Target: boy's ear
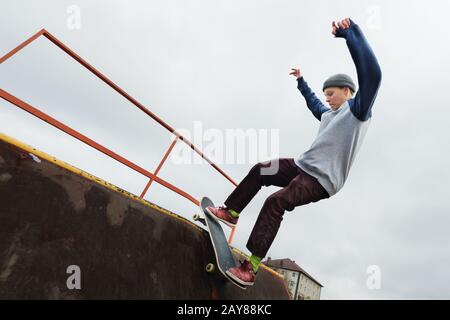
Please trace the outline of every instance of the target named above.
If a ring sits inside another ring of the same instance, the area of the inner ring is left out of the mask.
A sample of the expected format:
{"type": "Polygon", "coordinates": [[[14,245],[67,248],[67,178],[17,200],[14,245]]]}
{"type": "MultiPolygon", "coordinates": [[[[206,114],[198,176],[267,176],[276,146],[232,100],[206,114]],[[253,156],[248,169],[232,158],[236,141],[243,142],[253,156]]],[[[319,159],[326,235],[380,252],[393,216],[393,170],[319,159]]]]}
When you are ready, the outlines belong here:
{"type": "Polygon", "coordinates": [[[349,93],[350,93],[351,96],[353,96],[353,92],[349,87],[345,87],[344,89],[346,94],[349,93]]]}

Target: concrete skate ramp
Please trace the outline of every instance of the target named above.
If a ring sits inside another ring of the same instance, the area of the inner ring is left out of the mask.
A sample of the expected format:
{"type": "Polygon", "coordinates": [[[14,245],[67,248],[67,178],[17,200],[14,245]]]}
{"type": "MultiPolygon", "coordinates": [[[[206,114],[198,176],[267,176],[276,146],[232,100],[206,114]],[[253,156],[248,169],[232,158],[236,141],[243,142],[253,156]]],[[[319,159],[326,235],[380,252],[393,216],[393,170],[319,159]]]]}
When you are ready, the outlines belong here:
{"type": "MultiPolygon", "coordinates": [[[[281,277],[265,267],[260,270],[256,284],[245,291],[236,287],[224,279],[218,272],[210,273],[205,272],[206,264],[214,261],[214,254],[206,231],[187,220],[97,178],[4,135],[0,135],[0,299],[289,299],[289,294],[281,277]],[[73,273],[67,273],[67,268],[72,265],[80,266],[81,289],[69,289],[66,282],[73,283],[73,273]]],[[[187,204],[194,214],[198,212],[187,204]]]]}

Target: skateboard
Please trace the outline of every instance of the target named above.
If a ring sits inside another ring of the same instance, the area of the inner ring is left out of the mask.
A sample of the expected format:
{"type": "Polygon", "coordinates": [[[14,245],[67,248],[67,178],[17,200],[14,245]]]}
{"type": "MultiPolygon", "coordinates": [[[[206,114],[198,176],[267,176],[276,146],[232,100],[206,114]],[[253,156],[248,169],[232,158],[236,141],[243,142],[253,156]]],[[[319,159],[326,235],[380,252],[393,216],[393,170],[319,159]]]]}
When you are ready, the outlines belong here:
{"type": "MultiPolygon", "coordinates": [[[[210,206],[214,206],[213,202],[208,197],[203,197],[200,202],[200,208],[205,218],[199,215],[194,215],[193,219],[202,223],[207,227],[213,247],[216,259],[217,267],[222,274],[235,285],[242,289],[246,290],[246,287],[236,282],[226,274],[226,271],[231,268],[237,267],[236,262],[229,246],[223,230],[220,223],[205,209],[210,206]]],[[[214,263],[208,263],[206,267],[206,272],[214,272],[215,268],[214,263]]]]}

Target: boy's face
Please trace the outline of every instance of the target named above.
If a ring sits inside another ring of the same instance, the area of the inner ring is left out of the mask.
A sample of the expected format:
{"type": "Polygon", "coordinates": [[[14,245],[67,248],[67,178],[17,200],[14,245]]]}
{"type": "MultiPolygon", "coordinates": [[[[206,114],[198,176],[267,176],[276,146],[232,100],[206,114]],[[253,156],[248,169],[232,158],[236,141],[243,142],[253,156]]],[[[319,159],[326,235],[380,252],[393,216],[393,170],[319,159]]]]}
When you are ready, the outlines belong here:
{"type": "Polygon", "coordinates": [[[326,98],[326,102],[330,105],[331,109],[334,111],[338,110],[347,100],[351,98],[352,94],[350,89],[346,87],[344,88],[335,87],[332,87],[325,89],[324,94],[326,98]]]}

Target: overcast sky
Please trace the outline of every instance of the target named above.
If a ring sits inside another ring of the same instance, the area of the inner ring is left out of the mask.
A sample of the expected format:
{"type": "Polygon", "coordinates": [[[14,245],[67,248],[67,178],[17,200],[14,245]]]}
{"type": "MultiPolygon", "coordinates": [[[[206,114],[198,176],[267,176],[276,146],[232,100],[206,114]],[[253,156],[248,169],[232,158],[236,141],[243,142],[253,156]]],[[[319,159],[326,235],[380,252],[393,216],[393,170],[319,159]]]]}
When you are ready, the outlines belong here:
{"type": "MultiPolygon", "coordinates": [[[[324,80],[334,73],[347,73],[357,81],[356,71],[344,40],[331,36],[331,21],[350,17],[359,24],[377,56],[383,72],[383,82],[373,109],[372,123],[344,188],[330,199],[288,211],[268,255],[275,259],[289,257],[323,284],[322,299],[450,299],[450,259],[448,231],[450,227],[449,167],[448,90],[450,46],[448,40],[450,1],[423,1],[260,1],[177,0],[163,1],[4,1],[0,14],[0,57],[44,27],[174,128],[190,133],[201,127],[204,140],[242,130],[260,134],[257,142],[274,150],[269,154],[260,149],[245,160],[218,164],[238,183],[255,163],[277,157],[298,157],[309,148],[318,131],[319,123],[309,111],[290,74],[290,67],[299,67],[316,94],[323,99],[321,87],[324,80]],[[370,286],[371,269],[380,271],[378,290],[370,286]]],[[[43,37],[0,66],[0,87],[145,168],[153,172],[172,139],[170,134],[43,37]]],[[[139,195],[145,186],[147,179],[3,100],[0,104],[0,131],[139,195]]],[[[207,164],[177,164],[172,157],[161,172],[160,176],[198,198],[207,194],[217,205],[222,203],[234,187],[207,164]]],[[[262,189],[242,214],[233,244],[248,253],[245,245],[264,200],[279,188],[270,187],[262,189]]],[[[145,198],[189,219],[198,210],[192,203],[154,183],[145,198]]]]}

